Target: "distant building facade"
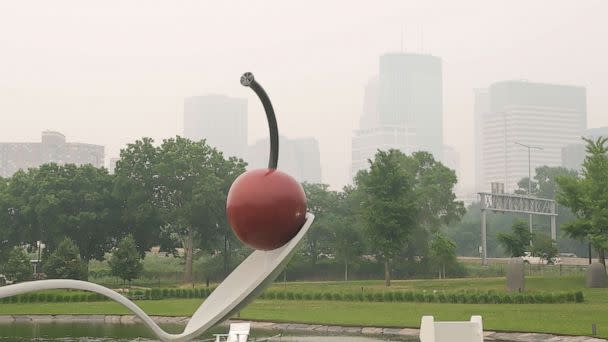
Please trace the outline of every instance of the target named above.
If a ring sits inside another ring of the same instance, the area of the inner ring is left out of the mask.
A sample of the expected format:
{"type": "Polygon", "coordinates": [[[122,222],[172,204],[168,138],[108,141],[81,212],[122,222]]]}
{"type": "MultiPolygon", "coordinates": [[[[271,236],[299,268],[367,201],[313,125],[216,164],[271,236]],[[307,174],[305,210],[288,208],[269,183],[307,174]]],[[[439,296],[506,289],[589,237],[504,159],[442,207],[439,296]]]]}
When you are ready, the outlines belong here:
{"type": "Polygon", "coordinates": [[[441,59],[435,56],[418,54],[391,53],[380,56],[379,81],[379,125],[401,125],[406,126],[408,130],[415,133],[415,143],[416,149],[431,152],[437,160],[441,160],[443,149],[443,103],[442,66],[441,59]]]}
{"type": "MultiPolygon", "coordinates": [[[[579,140],[578,143],[568,145],[562,148],[561,154],[562,166],[569,169],[580,171],[584,160],[586,155],[586,148],[584,142],[579,140]]],[[[592,128],[585,131],[582,136],[588,138],[592,139],[596,139],[600,137],[608,137],[608,126],[604,127],[592,128]]]]}
{"type": "Polygon", "coordinates": [[[357,173],[361,170],[368,169],[369,165],[368,160],[373,160],[378,150],[397,149],[406,154],[410,154],[416,150],[414,142],[415,138],[415,133],[405,125],[382,125],[365,129],[355,130],[352,138],[351,153],[352,158],[351,167],[351,179],[354,179],[357,173]]]}
{"type": "Polygon", "coordinates": [[[198,140],[205,139],[208,144],[223,152],[224,156],[235,156],[241,158],[245,158],[247,151],[248,128],[247,111],[247,100],[240,98],[234,98],[222,95],[206,95],[186,98],[184,104],[184,136],[193,140],[198,140]]]}
{"type": "Polygon", "coordinates": [[[354,131],[352,142],[352,150],[351,179],[353,179],[358,171],[368,167],[368,159],[372,159],[378,150],[385,150],[391,148],[398,149],[407,154],[421,150],[431,152],[437,160],[442,160],[443,150],[443,111],[442,88],[442,66],[440,58],[429,55],[398,53],[390,53],[381,56],[379,62],[379,76],[371,79],[365,87],[363,110],[359,129],[354,131]]]}
{"type": "Polygon", "coordinates": [[[524,81],[504,81],[491,84],[485,96],[481,91],[476,98],[476,120],[481,119],[481,125],[476,125],[476,145],[481,146],[476,157],[479,161],[479,171],[476,176],[481,177],[480,191],[489,191],[491,182],[504,183],[505,192],[513,192],[517,187],[517,182],[528,175],[528,149],[515,143],[519,143],[542,148],[531,150],[531,167],[533,175],[536,167],[543,166],[562,166],[562,147],[578,142],[586,127],[586,91],[584,87],[536,83],[524,81]]]}
{"type": "Polygon", "coordinates": [[[70,163],[80,165],[90,164],[96,167],[104,167],[104,146],[91,144],[66,142],[66,138],[62,133],[51,131],[43,131],[41,138],[41,142],[29,143],[0,143],[0,176],[5,177],[9,177],[19,170],[26,170],[29,168],[34,168],[46,163],[51,163],[66,164],[70,163]]]}
{"type": "MultiPolygon", "coordinates": [[[[322,183],[322,173],[320,159],[320,153],[318,141],[313,138],[289,139],[280,135],[279,140],[279,156],[278,169],[283,171],[289,174],[299,182],[318,183],[322,183]]],[[[269,150],[269,139],[265,138],[257,141],[249,147],[247,155],[248,169],[264,168],[268,166],[269,150]]]]}

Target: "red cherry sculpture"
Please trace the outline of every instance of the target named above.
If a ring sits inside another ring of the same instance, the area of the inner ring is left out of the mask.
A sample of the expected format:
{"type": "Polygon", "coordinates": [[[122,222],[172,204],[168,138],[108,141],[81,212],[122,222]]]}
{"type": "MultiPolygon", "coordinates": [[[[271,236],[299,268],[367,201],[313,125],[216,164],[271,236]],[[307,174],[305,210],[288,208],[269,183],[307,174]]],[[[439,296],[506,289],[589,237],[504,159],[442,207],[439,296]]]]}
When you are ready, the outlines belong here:
{"type": "Polygon", "coordinates": [[[229,223],[240,240],[251,247],[261,250],[271,250],[282,246],[293,238],[304,224],[306,212],[306,198],[303,188],[295,179],[283,172],[271,169],[258,169],[243,173],[235,181],[230,188],[227,200],[227,214],[229,223]]]}
{"type": "Polygon", "coordinates": [[[302,227],[306,219],[306,197],[303,189],[297,181],[287,174],[277,170],[279,145],[277,123],[270,99],[251,73],[245,73],[241,78],[241,84],[251,88],[259,97],[264,107],[268,121],[270,136],[270,155],[268,168],[249,171],[239,176],[233,183],[228,193],[226,210],[229,223],[240,240],[253,248],[261,250],[271,250],[281,247],[293,238],[302,227]]]}

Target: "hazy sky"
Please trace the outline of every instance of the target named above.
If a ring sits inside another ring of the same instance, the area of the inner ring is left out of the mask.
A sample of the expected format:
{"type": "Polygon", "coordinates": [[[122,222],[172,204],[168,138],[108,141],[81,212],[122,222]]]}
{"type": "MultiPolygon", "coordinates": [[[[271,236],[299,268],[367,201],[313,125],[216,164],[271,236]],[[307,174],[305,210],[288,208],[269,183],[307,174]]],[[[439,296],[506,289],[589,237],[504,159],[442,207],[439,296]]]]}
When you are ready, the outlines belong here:
{"type": "Polygon", "coordinates": [[[445,142],[461,153],[461,167],[465,186],[472,186],[474,177],[473,90],[499,80],[524,79],[586,86],[588,91],[588,127],[608,126],[608,24],[606,20],[608,1],[529,1],[283,1],[81,1],[0,1],[0,141],[38,141],[41,130],[61,130],[70,141],[104,144],[109,158],[117,156],[121,147],[144,135],[159,139],[182,133],[183,97],[211,93],[249,98],[249,142],[268,135],[263,108],[252,91],[239,85],[239,77],[245,71],[252,71],[273,100],[281,134],[291,137],[314,136],[320,140],[323,181],[337,188],[349,181],[350,137],[361,115],[363,88],[367,80],[377,73],[379,54],[400,50],[402,30],[405,51],[430,53],[443,58],[445,142]]]}

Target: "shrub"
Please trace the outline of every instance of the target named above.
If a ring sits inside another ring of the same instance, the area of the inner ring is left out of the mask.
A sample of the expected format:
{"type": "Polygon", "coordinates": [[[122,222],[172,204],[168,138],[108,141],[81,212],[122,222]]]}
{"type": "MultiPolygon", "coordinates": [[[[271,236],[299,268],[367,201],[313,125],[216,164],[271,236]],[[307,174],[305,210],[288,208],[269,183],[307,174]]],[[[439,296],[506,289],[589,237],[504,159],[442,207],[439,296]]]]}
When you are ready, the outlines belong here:
{"type": "Polygon", "coordinates": [[[327,292],[323,293],[323,300],[332,300],[332,295],[333,294],[327,292]]]}
{"type": "Polygon", "coordinates": [[[268,299],[272,299],[271,300],[276,298],[276,293],[272,291],[268,291],[267,295],[266,295],[268,299]]]}
{"type": "Polygon", "coordinates": [[[46,295],[46,302],[54,302],[55,297],[54,294],[50,293],[49,293],[47,294],[46,295]]]}
{"type": "Polygon", "coordinates": [[[294,300],[295,298],[295,296],[293,292],[289,291],[290,292],[286,292],[286,299],[289,300],[294,300]]]}
{"type": "Polygon", "coordinates": [[[34,293],[28,295],[28,302],[33,303],[38,301],[38,296],[34,293]]]}
{"type": "Polygon", "coordinates": [[[302,300],[303,298],[303,294],[299,292],[296,292],[294,295],[295,299],[298,300],[302,300]]]}
{"type": "Polygon", "coordinates": [[[310,293],[307,292],[303,294],[303,299],[306,300],[311,300],[313,299],[313,295],[310,293]]]}
{"type": "Polygon", "coordinates": [[[403,293],[400,291],[396,291],[398,292],[394,292],[393,296],[395,301],[402,302],[404,300],[403,293]]]}
{"type": "Polygon", "coordinates": [[[425,298],[424,299],[424,294],[422,293],[415,293],[414,298],[415,301],[418,302],[424,302],[425,298]]]}
{"type": "Polygon", "coordinates": [[[388,292],[384,292],[384,301],[390,302],[394,301],[394,296],[393,292],[387,291],[388,292]]]}
{"type": "Polygon", "coordinates": [[[276,293],[276,299],[280,300],[284,300],[285,298],[285,292],[281,291],[280,291],[276,293]]]}
{"type": "Polygon", "coordinates": [[[318,292],[314,293],[314,297],[313,295],[314,300],[322,300],[323,298],[323,297],[322,293],[318,292]]]}
{"type": "Polygon", "coordinates": [[[415,301],[414,300],[414,294],[410,291],[406,292],[404,292],[403,295],[404,301],[409,302],[415,301]]]}
{"type": "Polygon", "coordinates": [[[577,303],[580,303],[584,301],[584,297],[582,291],[578,291],[574,294],[575,298],[575,302],[577,303]]]}
{"type": "Polygon", "coordinates": [[[344,299],[343,298],[342,294],[338,293],[333,293],[332,295],[332,299],[336,301],[340,301],[344,299]]]}
{"type": "Polygon", "coordinates": [[[38,297],[37,301],[40,302],[45,302],[46,300],[46,295],[44,293],[40,293],[37,295],[38,297]]]}
{"type": "Polygon", "coordinates": [[[373,300],[377,302],[383,302],[384,300],[383,294],[381,292],[377,292],[373,294],[373,300]]]}

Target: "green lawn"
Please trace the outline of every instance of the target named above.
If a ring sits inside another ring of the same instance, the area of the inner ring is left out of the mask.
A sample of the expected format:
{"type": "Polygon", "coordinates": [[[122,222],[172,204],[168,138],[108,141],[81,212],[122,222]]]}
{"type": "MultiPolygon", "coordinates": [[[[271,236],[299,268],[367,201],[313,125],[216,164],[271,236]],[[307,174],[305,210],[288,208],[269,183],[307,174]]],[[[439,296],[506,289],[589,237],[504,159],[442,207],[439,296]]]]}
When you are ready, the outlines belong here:
{"type": "MultiPolygon", "coordinates": [[[[527,289],[534,291],[584,291],[586,302],[577,304],[451,304],[429,303],[379,303],[365,302],[257,300],[241,312],[241,318],[262,320],[366,326],[419,327],[421,315],[433,315],[439,320],[468,320],[471,315],[478,314],[483,316],[485,330],[526,331],[579,335],[590,335],[592,322],[598,324],[598,331],[601,336],[608,337],[608,325],[606,319],[608,312],[608,289],[585,289],[583,277],[567,277],[563,278],[528,278],[526,284],[527,289]]],[[[113,302],[93,302],[91,303],[40,303],[0,304],[0,314],[128,314],[127,310],[113,302]]],[[[504,279],[498,278],[480,279],[430,280],[397,281],[393,283],[393,289],[428,290],[445,290],[454,291],[464,289],[493,290],[504,290],[504,279]]],[[[198,298],[177,300],[139,301],[138,303],[148,314],[177,316],[191,315],[201,302],[198,298]]],[[[383,289],[382,281],[363,281],[361,282],[309,282],[287,283],[287,289],[291,291],[354,291],[369,288],[383,289]]],[[[284,284],[276,284],[275,288],[282,288],[284,284]]]]}

